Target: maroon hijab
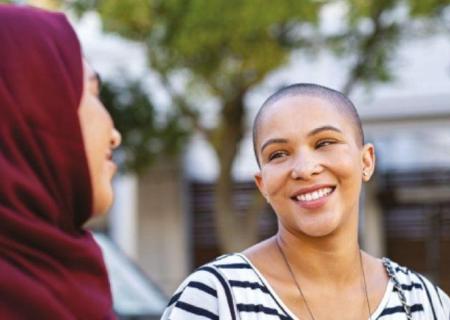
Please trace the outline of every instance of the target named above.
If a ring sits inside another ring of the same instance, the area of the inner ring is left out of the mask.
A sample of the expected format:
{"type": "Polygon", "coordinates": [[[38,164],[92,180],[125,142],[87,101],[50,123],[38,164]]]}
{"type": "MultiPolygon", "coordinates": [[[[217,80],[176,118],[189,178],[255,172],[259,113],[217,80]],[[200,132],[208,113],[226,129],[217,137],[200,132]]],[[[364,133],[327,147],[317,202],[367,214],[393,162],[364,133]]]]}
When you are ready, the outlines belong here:
{"type": "Polygon", "coordinates": [[[106,319],[113,318],[110,288],[101,253],[89,232],[83,230],[82,225],[92,215],[92,193],[89,172],[77,112],[82,94],[83,82],[82,60],[79,41],[64,15],[27,7],[0,5],[0,319],[106,319]]]}

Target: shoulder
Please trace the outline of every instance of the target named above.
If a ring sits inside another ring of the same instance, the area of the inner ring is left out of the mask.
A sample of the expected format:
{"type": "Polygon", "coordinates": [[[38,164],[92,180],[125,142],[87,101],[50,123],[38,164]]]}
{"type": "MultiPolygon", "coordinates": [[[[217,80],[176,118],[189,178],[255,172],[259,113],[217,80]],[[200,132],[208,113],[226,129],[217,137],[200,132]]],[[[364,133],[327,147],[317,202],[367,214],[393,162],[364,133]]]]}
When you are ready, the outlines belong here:
{"type": "Polygon", "coordinates": [[[195,316],[201,316],[205,318],[214,319],[224,318],[231,319],[235,319],[235,308],[234,299],[231,292],[228,280],[229,271],[244,270],[250,266],[237,254],[231,254],[220,257],[213,261],[202,266],[197,269],[184,280],[175,292],[170,301],[165,311],[162,319],[171,319],[175,320],[182,319],[191,319],[195,316]]]}
{"type": "Polygon", "coordinates": [[[450,319],[450,297],[423,275],[409,268],[387,259],[383,259],[390,264],[394,273],[395,277],[398,281],[402,291],[405,295],[406,299],[412,308],[421,309],[427,314],[432,315],[434,319],[441,319],[444,315],[445,319],[450,319]]]}

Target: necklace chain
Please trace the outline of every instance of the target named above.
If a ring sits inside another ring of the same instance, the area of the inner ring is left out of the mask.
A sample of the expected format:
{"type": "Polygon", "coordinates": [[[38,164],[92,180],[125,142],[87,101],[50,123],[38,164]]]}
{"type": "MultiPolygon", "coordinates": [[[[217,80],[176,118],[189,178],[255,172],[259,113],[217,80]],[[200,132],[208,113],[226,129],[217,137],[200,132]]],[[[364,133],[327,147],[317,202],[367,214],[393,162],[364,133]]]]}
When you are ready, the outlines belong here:
{"type": "Polygon", "coordinates": [[[402,305],[405,313],[408,320],[412,320],[411,309],[411,308],[407,303],[407,301],[404,293],[400,283],[397,278],[394,270],[389,259],[385,258],[383,258],[383,264],[388,274],[389,278],[393,281],[394,285],[395,288],[397,292],[402,305]]]}
{"type": "MultiPolygon", "coordinates": [[[[306,299],[305,295],[304,295],[300,285],[297,280],[290,264],[285,253],[281,247],[280,243],[279,242],[278,235],[276,238],[276,244],[282,256],[285,263],[294,282],[301,296],[305,303],[306,308],[311,319],[315,320],[315,318],[310,308],[306,299]]],[[[369,316],[369,320],[371,320],[371,309],[369,301],[367,286],[366,281],[365,274],[362,261],[362,256],[360,248],[359,250],[359,254],[360,266],[362,271],[365,296],[367,304],[369,316]]]]}

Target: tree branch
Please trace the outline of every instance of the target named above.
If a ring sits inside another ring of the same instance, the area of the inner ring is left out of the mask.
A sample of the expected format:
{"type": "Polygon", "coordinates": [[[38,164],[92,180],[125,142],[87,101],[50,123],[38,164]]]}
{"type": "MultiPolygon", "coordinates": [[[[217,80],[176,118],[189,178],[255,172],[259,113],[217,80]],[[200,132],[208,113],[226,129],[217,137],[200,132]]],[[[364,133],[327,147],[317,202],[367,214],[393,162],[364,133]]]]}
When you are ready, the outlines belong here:
{"type": "Polygon", "coordinates": [[[377,47],[381,43],[385,41],[384,37],[386,33],[392,25],[387,27],[382,25],[382,14],[390,7],[381,7],[373,14],[372,21],[374,26],[373,31],[364,41],[362,46],[362,50],[355,64],[351,69],[349,78],[341,90],[345,95],[349,95],[354,88],[356,84],[364,75],[364,70],[375,55],[377,47]]]}
{"type": "Polygon", "coordinates": [[[191,122],[195,130],[203,134],[209,140],[212,134],[210,130],[206,128],[201,124],[199,112],[195,111],[189,104],[184,96],[176,92],[176,91],[171,84],[166,73],[162,71],[159,75],[162,83],[164,87],[169,94],[176,107],[180,111],[182,115],[188,118],[191,122]]]}

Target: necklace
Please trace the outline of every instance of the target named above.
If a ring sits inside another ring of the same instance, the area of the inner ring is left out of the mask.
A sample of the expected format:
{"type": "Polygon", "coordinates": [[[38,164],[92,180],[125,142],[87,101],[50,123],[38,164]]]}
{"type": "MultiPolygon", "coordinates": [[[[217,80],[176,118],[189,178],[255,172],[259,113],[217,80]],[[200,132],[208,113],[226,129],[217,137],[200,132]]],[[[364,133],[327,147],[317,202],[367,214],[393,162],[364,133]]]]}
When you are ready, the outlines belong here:
{"type": "MultiPolygon", "coordinates": [[[[282,256],[285,263],[294,282],[300,295],[304,301],[307,310],[309,315],[312,320],[316,320],[307,302],[305,295],[304,295],[300,285],[297,280],[290,264],[285,253],[281,247],[278,236],[276,238],[276,244],[280,253],[282,256]]],[[[368,309],[369,316],[369,320],[371,320],[371,309],[369,301],[365,274],[362,262],[362,257],[361,250],[359,250],[359,254],[360,266],[362,271],[365,296],[368,309]]]]}

